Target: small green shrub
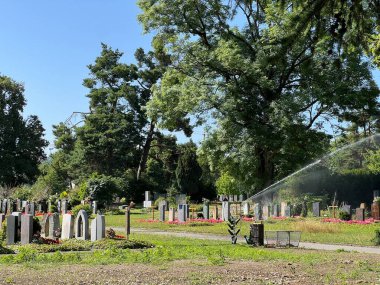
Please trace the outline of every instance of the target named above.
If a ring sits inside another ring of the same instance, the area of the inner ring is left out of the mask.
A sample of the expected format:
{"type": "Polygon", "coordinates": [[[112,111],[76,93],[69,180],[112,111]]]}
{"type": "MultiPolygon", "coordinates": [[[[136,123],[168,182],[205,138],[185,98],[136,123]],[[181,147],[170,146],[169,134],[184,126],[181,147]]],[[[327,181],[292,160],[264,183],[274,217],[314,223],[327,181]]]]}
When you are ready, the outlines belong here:
{"type": "Polygon", "coordinates": [[[125,211],[118,209],[113,209],[108,211],[107,210],[106,215],[124,215],[125,213],[125,211]]]}
{"type": "Polygon", "coordinates": [[[376,229],[378,230],[375,230],[375,236],[373,240],[373,241],[376,246],[380,246],[380,229],[376,229]]]}
{"type": "Polygon", "coordinates": [[[346,221],[349,221],[351,218],[350,214],[346,212],[339,212],[339,219],[346,221]]]}
{"type": "Polygon", "coordinates": [[[52,204],[49,209],[49,212],[52,213],[56,213],[58,210],[56,205],[52,204]]]}
{"type": "Polygon", "coordinates": [[[6,225],[6,221],[4,221],[2,225],[2,229],[0,231],[0,245],[4,243],[6,240],[6,231],[7,227],[6,225]]]}
{"type": "Polygon", "coordinates": [[[0,244],[0,254],[13,254],[16,253],[12,250],[8,248],[4,247],[0,244]]]}
{"type": "Polygon", "coordinates": [[[82,210],[86,211],[86,212],[89,218],[92,214],[92,210],[90,205],[88,204],[84,204],[86,205],[79,205],[75,206],[72,210],[72,214],[75,218],[77,216],[79,211],[82,210]]]}

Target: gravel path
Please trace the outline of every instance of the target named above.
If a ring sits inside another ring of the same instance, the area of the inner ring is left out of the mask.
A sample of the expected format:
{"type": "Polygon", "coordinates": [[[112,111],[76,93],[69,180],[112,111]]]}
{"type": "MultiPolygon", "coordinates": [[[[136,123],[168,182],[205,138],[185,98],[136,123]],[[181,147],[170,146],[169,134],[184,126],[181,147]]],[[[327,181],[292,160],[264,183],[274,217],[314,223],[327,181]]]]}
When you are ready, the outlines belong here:
{"type": "MultiPolygon", "coordinates": [[[[334,251],[339,250],[350,251],[354,251],[362,253],[380,254],[380,247],[369,247],[348,245],[326,244],[306,242],[300,242],[299,247],[307,249],[324,250],[329,250],[334,251]]],[[[185,232],[180,232],[164,231],[148,229],[140,228],[132,228],[131,231],[133,233],[138,233],[151,234],[172,236],[179,237],[184,237],[198,239],[213,240],[230,241],[230,238],[228,236],[224,236],[212,234],[204,234],[185,232]]],[[[244,237],[239,236],[238,243],[245,243],[244,237]]],[[[124,228],[115,227],[114,230],[119,231],[124,231],[124,228]]]]}

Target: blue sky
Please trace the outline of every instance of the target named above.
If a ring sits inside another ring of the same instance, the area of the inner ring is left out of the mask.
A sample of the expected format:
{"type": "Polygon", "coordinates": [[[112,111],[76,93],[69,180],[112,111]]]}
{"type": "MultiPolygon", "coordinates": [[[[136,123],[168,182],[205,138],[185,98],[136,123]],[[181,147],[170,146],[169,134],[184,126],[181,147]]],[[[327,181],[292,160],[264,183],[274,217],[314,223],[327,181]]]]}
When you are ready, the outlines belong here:
{"type": "MultiPolygon", "coordinates": [[[[24,115],[34,114],[38,115],[46,130],[46,138],[52,142],[53,138],[51,126],[67,119],[73,111],[87,111],[88,107],[86,95],[87,91],[82,85],[82,80],[88,76],[87,65],[93,62],[100,52],[100,43],[103,42],[124,52],[123,62],[134,62],[133,53],[139,46],[149,50],[151,35],[144,35],[142,29],[137,20],[139,9],[133,0],[114,0],[110,1],[92,0],[53,0],[0,0],[0,25],[1,29],[0,44],[0,73],[11,77],[15,80],[25,84],[27,104],[24,115]]],[[[193,137],[196,142],[202,138],[202,131],[197,128],[193,137]]],[[[380,83],[380,72],[375,72],[376,81],[380,83]]],[[[180,141],[184,140],[183,136],[179,136],[180,141]]]]}
{"type": "Polygon", "coordinates": [[[82,85],[82,80],[88,76],[87,65],[93,62],[100,53],[100,43],[103,42],[124,52],[123,62],[134,62],[133,53],[139,46],[149,50],[151,35],[144,35],[142,29],[137,20],[139,10],[134,1],[124,0],[101,1],[97,0],[67,0],[63,1],[39,0],[1,0],[0,17],[1,34],[0,39],[0,73],[11,77],[16,81],[24,83],[27,102],[24,115],[34,114],[38,115],[46,130],[46,139],[53,141],[52,130],[51,126],[67,119],[73,111],[87,111],[88,107],[86,95],[87,91],[82,85]]]}

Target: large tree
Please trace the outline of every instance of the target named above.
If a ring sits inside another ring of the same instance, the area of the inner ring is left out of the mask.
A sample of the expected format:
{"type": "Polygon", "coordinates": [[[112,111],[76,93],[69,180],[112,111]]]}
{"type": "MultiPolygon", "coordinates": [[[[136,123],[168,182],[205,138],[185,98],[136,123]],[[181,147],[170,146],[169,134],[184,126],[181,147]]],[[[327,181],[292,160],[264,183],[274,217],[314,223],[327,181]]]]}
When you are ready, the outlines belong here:
{"type": "Polygon", "coordinates": [[[207,151],[218,166],[245,183],[247,187],[256,190],[291,172],[296,168],[317,156],[327,148],[329,138],[326,134],[326,124],[353,120],[358,113],[376,114],[378,107],[376,100],[379,92],[371,76],[370,66],[359,49],[348,53],[330,37],[326,36],[321,41],[321,30],[330,29],[330,22],[325,17],[311,28],[300,30],[298,37],[294,36],[294,10],[285,8],[280,2],[267,1],[175,0],[141,0],[137,2],[143,11],[139,18],[146,31],[155,31],[154,44],[162,44],[171,56],[172,65],[167,69],[161,81],[153,89],[155,94],[149,104],[149,113],[164,127],[173,128],[177,121],[192,118],[201,124],[211,114],[218,125],[209,136],[211,148],[207,151]]]}
{"type": "Polygon", "coordinates": [[[22,84],[18,83],[6,76],[0,76],[0,170],[0,185],[15,186],[25,183],[30,183],[34,182],[39,172],[38,168],[38,164],[45,158],[44,149],[47,145],[47,141],[43,139],[44,129],[37,116],[30,116],[24,119],[22,115],[26,102],[24,95],[24,88],[22,84]]]}

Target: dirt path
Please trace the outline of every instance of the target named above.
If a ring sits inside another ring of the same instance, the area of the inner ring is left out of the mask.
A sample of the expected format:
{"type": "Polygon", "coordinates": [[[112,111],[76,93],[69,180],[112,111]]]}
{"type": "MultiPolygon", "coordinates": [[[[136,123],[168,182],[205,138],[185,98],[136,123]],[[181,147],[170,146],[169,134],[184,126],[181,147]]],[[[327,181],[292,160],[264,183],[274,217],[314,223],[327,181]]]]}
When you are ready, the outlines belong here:
{"type": "MultiPolygon", "coordinates": [[[[380,247],[366,247],[362,246],[340,245],[324,244],[318,243],[304,242],[300,242],[299,247],[307,249],[326,250],[330,250],[334,251],[339,250],[350,251],[354,251],[362,253],[380,254],[380,247]]],[[[198,239],[213,240],[230,241],[230,238],[228,236],[224,236],[212,234],[204,234],[185,232],[180,232],[164,231],[148,229],[140,228],[131,228],[132,233],[140,233],[149,234],[164,235],[180,237],[184,237],[198,239]]],[[[245,243],[244,237],[239,236],[238,243],[245,243]]],[[[124,228],[119,228],[117,227],[113,230],[120,231],[124,231],[124,228]]]]}

